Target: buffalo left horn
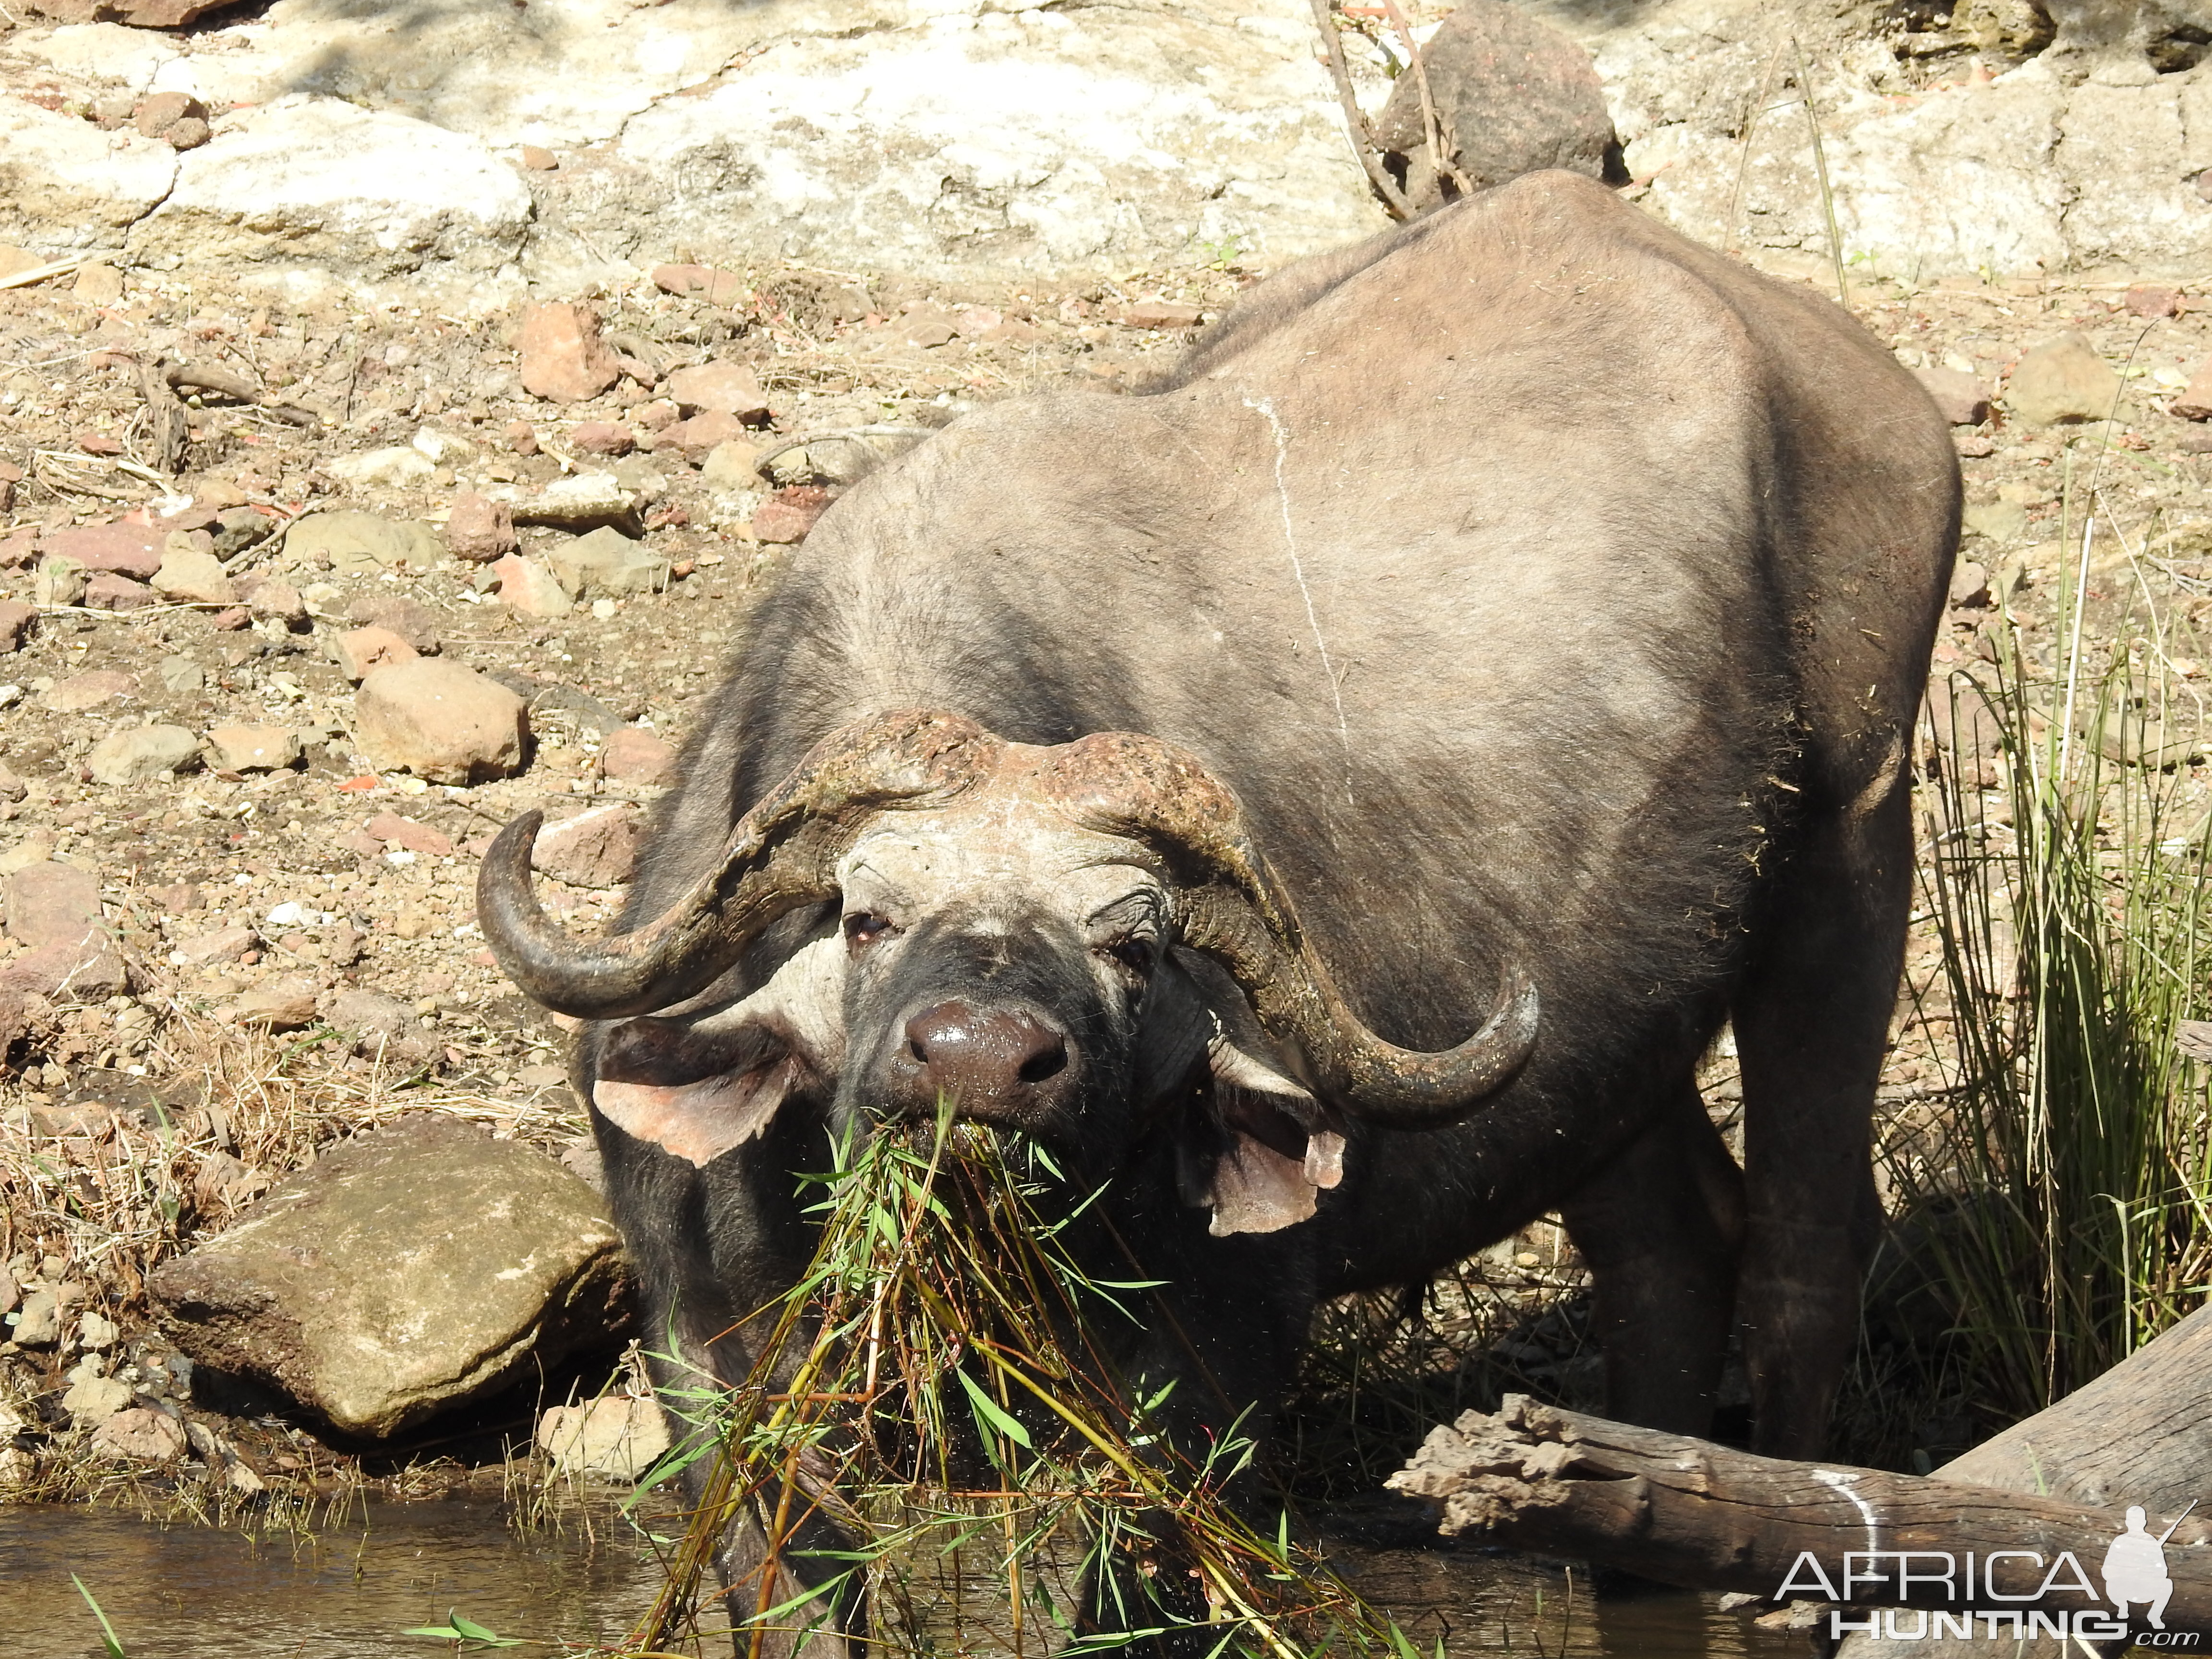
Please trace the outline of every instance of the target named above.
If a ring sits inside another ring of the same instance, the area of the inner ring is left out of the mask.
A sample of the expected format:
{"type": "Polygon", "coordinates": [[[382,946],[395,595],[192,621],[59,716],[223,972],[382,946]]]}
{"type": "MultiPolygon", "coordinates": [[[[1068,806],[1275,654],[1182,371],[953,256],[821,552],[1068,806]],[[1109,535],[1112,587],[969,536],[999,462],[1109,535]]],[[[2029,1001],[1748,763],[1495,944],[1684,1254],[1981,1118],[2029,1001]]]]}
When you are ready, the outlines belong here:
{"type": "Polygon", "coordinates": [[[1429,1054],[1400,1048],[1376,1036],[1346,1006],[1299,923],[1287,893],[1252,842],[1238,801],[1194,756],[1152,738],[1119,732],[1095,734],[1067,745],[1054,767],[1053,792],[1086,825],[1143,841],[1166,861],[1176,888],[1181,942],[1219,961],[1243,990],[1264,1029],[1302,1054],[1318,1093],[1358,1116],[1398,1129],[1433,1128],[1468,1115],[1509,1084],[1535,1048],[1540,998],[1531,980],[1509,965],[1481,1028],[1452,1049],[1429,1054]]]}
{"type": "Polygon", "coordinates": [[[503,829],[483,860],[477,886],[478,922],[498,963],[526,995],[556,1012],[583,1018],[617,1018],[655,1012],[702,990],[728,969],[772,921],[793,909],[836,895],[836,867],[871,814],[886,809],[928,804],[960,793],[993,769],[1004,744],[969,719],[939,711],[902,710],[854,721],[822,741],[735,826],[713,866],[660,915],[635,929],[587,940],[573,937],[539,907],[531,886],[531,854],[543,814],[526,812],[503,829]]]}

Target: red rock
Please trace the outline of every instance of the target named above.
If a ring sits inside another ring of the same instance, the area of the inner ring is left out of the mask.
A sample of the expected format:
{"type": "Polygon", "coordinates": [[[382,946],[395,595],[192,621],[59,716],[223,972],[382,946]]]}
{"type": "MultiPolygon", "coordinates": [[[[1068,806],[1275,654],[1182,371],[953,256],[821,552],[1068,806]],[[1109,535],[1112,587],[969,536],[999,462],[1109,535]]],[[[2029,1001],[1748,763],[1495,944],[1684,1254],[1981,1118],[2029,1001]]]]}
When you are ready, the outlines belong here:
{"type": "Polygon", "coordinates": [[[436,856],[450,855],[454,848],[448,836],[433,828],[406,818],[387,811],[370,817],[363,826],[365,833],[383,843],[394,843],[408,850],[436,856]]]}
{"type": "Polygon", "coordinates": [[[599,319],[591,307],[567,302],[550,302],[531,307],[525,315],[517,342],[521,383],[532,394],[552,402],[581,402],[608,390],[620,377],[620,368],[600,337],[599,319]]]}
{"type": "Polygon", "coordinates": [[[20,648],[27,639],[39,614],[33,605],[14,600],[0,600],[0,652],[12,652],[20,648]]]}
{"type": "Polygon", "coordinates": [[[772,544],[792,544],[804,540],[832,500],[827,489],[818,486],[801,485],[778,489],[753,515],[750,532],[756,541],[772,544]]]}
{"type": "Polygon", "coordinates": [[[331,636],[331,648],[334,659],[349,681],[358,684],[377,668],[417,659],[419,653],[404,640],[388,629],[371,626],[338,632],[331,636]]]}
{"type": "Polygon", "coordinates": [[[726,307],[737,305],[744,296],[746,284],[739,274],[697,264],[664,264],[653,268],[650,279],[664,292],[676,296],[696,299],[712,306],[726,307]]]}
{"type": "Polygon", "coordinates": [[[149,580],[160,568],[167,532],[145,526],[117,523],[49,531],[39,538],[39,555],[70,558],[88,571],[112,571],[142,581],[149,580]]]}
{"type": "Polygon", "coordinates": [[[438,659],[420,659],[375,669],[366,677],[355,702],[355,731],[360,748],[379,769],[406,770],[439,782],[465,785],[521,771],[526,755],[528,728],[524,701],[507,688],[465,667],[438,659]]]}
{"type": "Polygon", "coordinates": [[[381,629],[396,635],[417,654],[435,655],[441,648],[438,630],[442,623],[438,612],[409,598],[369,598],[357,601],[348,609],[348,618],[361,626],[381,629]]]}
{"type": "Polygon", "coordinates": [[[550,568],[541,561],[511,553],[491,565],[491,574],[497,579],[500,600],[523,615],[548,618],[567,615],[574,606],[570,599],[550,568]]]}
{"type": "Polygon", "coordinates": [[[1912,372],[1933,398],[1946,422],[1952,426],[1974,426],[1987,420],[1990,411],[1990,395],[1973,375],[1939,366],[1922,368],[1912,372]]]}
{"type": "Polygon", "coordinates": [[[240,1024],[264,1026],[275,1030],[297,1030],[314,1023],[319,988],[313,979],[304,975],[286,975],[245,992],[231,1011],[240,1024]]]}
{"type": "Polygon", "coordinates": [[[252,927],[238,927],[217,930],[178,941],[171,950],[172,964],[182,966],[203,966],[210,963],[238,962],[258,947],[260,940],[252,927]]]}
{"type": "Polygon", "coordinates": [[[132,1462],[158,1466],[181,1462],[188,1449],[188,1438],[184,1425],[158,1409],[133,1407],[122,1410],[100,1424],[91,1437],[91,1448],[95,1455],[132,1462]]]}
{"type": "Polygon", "coordinates": [[[677,755],[675,747],[653,733],[641,728],[624,726],[609,734],[602,746],[598,766],[602,775],[611,781],[633,785],[661,786],[675,782],[677,755]]]}
{"type": "Polygon", "coordinates": [[[19,568],[28,564],[36,557],[38,536],[34,531],[25,530],[0,539],[0,568],[19,568]]]}
{"type": "Polygon", "coordinates": [[[753,370],[743,364],[719,360],[676,371],[668,377],[666,392],[685,416],[705,413],[732,415],[744,422],[759,424],[769,418],[768,400],[753,370]]]}
{"type": "Polygon", "coordinates": [[[516,550],[518,544],[510,505],[474,491],[462,491],[454,496],[445,529],[445,542],[453,556],[473,562],[489,562],[516,550]]]}
{"type": "Polygon", "coordinates": [[[148,586],[112,572],[100,572],[88,580],[82,602],[88,609],[112,611],[126,611],[156,603],[159,596],[148,586]]]}
{"type": "Polygon", "coordinates": [[[181,91],[158,92],[139,101],[132,113],[132,123],[141,136],[149,138],[161,138],[180,121],[191,118],[204,123],[209,112],[198,99],[181,91]]]}
{"type": "Polygon", "coordinates": [[[218,631],[240,631],[248,627],[252,620],[252,613],[246,606],[234,606],[210,615],[210,620],[211,627],[218,631]]]}
{"type": "Polygon", "coordinates": [[[542,829],[532,852],[532,867],[571,884],[596,888],[617,886],[630,880],[644,832],[644,816],[627,802],[597,808],[542,829]]]}
{"type": "Polygon", "coordinates": [[[526,169],[541,172],[557,171],[560,163],[553,153],[539,146],[526,144],[520,148],[519,158],[526,169]]]}
{"type": "Polygon", "coordinates": [[[666,427],[657,435],[654,453],[672,449],[694,464],[699,464],[720,445],[744,436],[749,432],[744,422],[732,414],[717,411],[702,413],[666,427]]]}
{"type": "Polygon", "coordinates": [[[2176,416],[2192,421],[2203,421],[2212,417],[2212,361],[2208,361],[2195,374],[2184,390],[2175,396],[2169,405],[2170,411],[2176,416]]]}
{"type": "Polygon", "coordinates": [[[75,945],[103,937],[99,880],[93,873],[73,866],[50,861],[30,865],[7,876],[4,888],[5,929],[9,938],[34,947],[57,944],[75,945]]]}
{"type": "Polygon", "coordinates": [[[681,414],[674,404],[664,398],[657,398],[632,410],[627,417],[628,422],[635,431],[649,434],[658,433],[677,421],[681,414]]]}
{"type": "Polygon", "coordinates": [[[256,616],[271,617],[291,624],[304,623],[308,617],[302,597],[292,583],[267,578],[250,582],[240,580],[249,610],[256,616]]]}
{"type": "Polygon", "coordinates": [[[571,431],[571,441],[575,447],[589,453],[607,456],[618,456],[629,453],[635,446],[635,435],[629,428],[618,423],[605,422],[581,422],[571,431]]]}
{"type": "Polygon", "coordinates": [[[1139,301],[1128,307],[1122,319],[1129,326],[1158,330],[1197,327],[1203,319],[1200,307],[1186,302],[1156,299],[1139,301]]]}
{"type": "Polygon", "coordinates": [[[94,671],[58,681],[41,699],[47,708],[58,713],[80,713],[116,698],[136,694],[139,687],[134,678],[116,671],[94,671]]]}
{"type": "Polygon", "coordinates": [[[131,989],[129,971],[115,951],[103,941],[82,945],[56,944],[32,950],[0,966],[0,989],[21,990],[54,1001],[98,1002],[131,989]]]}
{"type": "Polygon", "coordinates": [[[2178,315],[2183,308],[2183,297],[2179,290],[2172,288],[2138,284],[2127,289],[2124,297],[2125,308],[2133,315],[2146,319],[2163,319],[2178,315]]]}
{"type": "Polygon", "coordinates": [[[504,429],[505,437],[516,454],[526,457],[538,453],[540,448],[534,429],[529,422],[518,419],[508,422],[504,429]]]}
{"type": "Polygon", "coordinates": [[[76,447],[84,454],[97,456],[112,456],[125,453],[125,447],[122,442],[111,435],[88,428],[76,434],[76,447]]]}

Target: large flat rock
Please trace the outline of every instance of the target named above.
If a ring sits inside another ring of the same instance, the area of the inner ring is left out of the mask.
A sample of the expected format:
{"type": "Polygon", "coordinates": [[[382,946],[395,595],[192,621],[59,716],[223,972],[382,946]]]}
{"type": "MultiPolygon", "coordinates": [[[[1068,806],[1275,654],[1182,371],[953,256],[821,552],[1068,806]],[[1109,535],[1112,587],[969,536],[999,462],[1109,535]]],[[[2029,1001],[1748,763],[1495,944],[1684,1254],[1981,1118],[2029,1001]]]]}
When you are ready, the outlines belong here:
{"type": "Polygon", "coordinates": [[[236,1224],[155,1272],[149,1286],[163,1325],[196,1362],[273,1385],[348,1435],[386,1437],[454,1405],[500,1389],[580,1348],[609,1341],[623,1324],[627,1286],[616,1230],[597,1194],[559,1164],[518,1143],[500,1141],[458,1120],[422,1115],[342,1145],[274,1189],[236,1224]]]}

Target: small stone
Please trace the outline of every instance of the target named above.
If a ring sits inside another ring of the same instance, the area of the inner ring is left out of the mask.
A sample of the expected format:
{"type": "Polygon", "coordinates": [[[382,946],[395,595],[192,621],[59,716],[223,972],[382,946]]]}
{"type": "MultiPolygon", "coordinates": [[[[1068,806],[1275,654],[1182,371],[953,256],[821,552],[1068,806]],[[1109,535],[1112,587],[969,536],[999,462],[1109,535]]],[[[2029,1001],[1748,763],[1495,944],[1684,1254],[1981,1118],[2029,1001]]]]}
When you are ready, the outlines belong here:
{"type": "Polygon", "coordinates": [[[162,1412],[144,1407],[120,1411],[100,1424],[90,1442],[94,1453],[123,1461],[161,1467],[183,1460],[189,1448],[188,1437],[182,1425],[162,1412]]]}
{"type": "Polygon", "coordinates": [[[173,696],[189,696],[198,694],[205,688],[205,670],[191,658],[179,654],[165,658],[156,665],[155,677],[164,690],[173,696]]]}
{"type": "Polygon", "coordinates": [[[519,158],[526,170],[548,172],[557,170],[560,164],[553,153],[541,147],[530,144],[520,146],[519,158]]]}
{"type": "Polygon", "coordinates": [[[556,1473],[570,1476],[596,1475],[624,1482],[636,1482],[669,1448],[665,1421],[654,1401],[612,1396],[580,1405],[550,1407],[539,1417],[534,1435],[538,1447],[553,1459],[556,1473]]]}
{"type": "Polygon", "coordinates": [[[529,422],[518,419],[507,422],[503,431],[509,446],[516,454],[526,457],[540,453],[540,447],[534,429],[529,422]]]}
{"type": "Polygon", "coordinates": [[[26,784],[3,763],[0,763],[0,802],[19,802],[24,799],[27,792],[26,784]]]}
{"type": "Polygon", "coordinates": [[[153,890],[149,896],[166,913],[173,915],[182,915],[201,909],[204,901],[200,889],[192,883],[179,883],[153,890]]]}
{"type": "Polygon", "coordinates": [[[1957,436],[1955,442],[1956,452],[1961,458],[1976,459],[1986,458],[1995,453],[1995,443],[1986,434],[1971,434],[1957,436]]]}
{"type": "Polygon", "coordinates": [[[121,1381],[94,1372],[75,1379],[62,1396],[62,1405],[70,1414],[72,1422],[78,1426],[100,1425],[131,1407],[134,1391],[121,1381]]]}
{"type": "Polygon", "coordinates": [[[489,562],[516,550],[518,544],[511,508],[506,502],[495,501],[477,491],[463,491],[454,497],[445,527],[445,542],[453,556],[472,562],[489,562]]]}
{"type": "Polygon", "coordinates": [[[548,618],[566,616],[574,608],[570,595],[550,568],[540,560],[512,553],[489,567],[502,602],[523,615],[548,618]]]}
{"type": "Polygon", "coordinates": [[[155,591],[183,602],[224,605],[234,603],[238,596],[220,561],[211,553],[173,544],[181,538],[171,537],[172,544],[151,582],[155,591]]]}
{"type": "Polygon", "coordinates": [[[474,457],[477,448],[473,442],[453,433],[426,426],[416,432],[410,447],[437,465],[452,466],[461,465],[474,457]]]}
{"type": "Polygon", "coordinates": [[[261,941],[252,927],[237,927],[220,929],[175,942],[170,952],[170,962],[175,966],[198,966],[236,963],[260,947],[261,941]]]}
{"type": "Polygon", "coordinates": [[[1204,319],[1201,308],[1194,304],[1162,299],[1140,301],[1129,307],[1124,313],[1124,321],[1131,327],[1159,330],[1197,327],[1204,319]]]}
{"type": "Polygon", "coordinates": [[[769,544],[793,544],[804,540],[830,503],[830,492],[819,486],[802,485],[780,489],[754,513],[750,531],[754,540],[769,544]]]}
{"type": "Polygon", "coordinates": [[[702,480],[710,489],[734,491],[757,488],[760,482],[755,469],[759,451],[752,442],[734,438],[717,444],[707,455],[702,471],[702,480]]]}
{"type": "Polygon", "coordinates": [[[2124,297],[2125,308],[2134,316],[2151,319],[2169,318],[2179,314],[2183,307],[2182,294],[2175,288],[2148,285],[2135,285],[2127,289],[2124,297]]]}
{"type": "Polygon", "coordinates": [[[1990,397],[1972,375],[1939,365],[1913,370],[1914,374],[1936,403],[1947,423],[1953,426],[1977,426],[1988,418],[1990,410],[1990,397]]]}
{"type": "Polygon", "coordinates": [[[422,1036],[417,1017],[410,1006],[386,994],[357,988],[340,993],[329,1012],[329,1024],[356,1036],[356,1050],[372,1056],[382,1053],[396,1062],[418,1062],[431,1056],[434,1047],[422,1036]]]}
{"type": "Polygon", "coordinates": [[[924,304],[907,312],[897,325],[897,333],[908,344],[924,349],[933,349],[950,343],[958,331],[952,317],[940,307],[924,304]]]}
{"type": "Polygon", "coordinates": [[[381,842],[397,845],[407,850],[434,856],[449,856],[454,849],[449,837],[435,829],[388,811],[372,816],[364,825],[364,833],[381,842]]]}
{"type": "Polygon", "coordinates": [[[254,616],[283,622],[289,626],[297,626],[308,621],[308,614],[301,593],[291,584],[279,580],[269,579],[254,583],[246,595],[248,608],[254,616]]]}
{"type": "Polygon", "coordinates": [[[2170,411],[2175,416],[2191,421],[2203,421],[2212,417],[2212,360],[2209,360],[2197,372],[2183,390],[2175,395],[2169,404],[2170,411]]]}
{"type": "Polygon", "coordinates": [[[695,264],[663,264],[653,268],[649,278],[661,291],[678,297],[695,299],[716,307],[734,307],[744,298],[745,283],[738,273],[695,264]]]}
{"type": "Polygon", "coordinates": [[[429,479],[437,464],[410,444],[385,447],[353,455],[337,458],[325,463],[325,469],[332,476],[355,484],[402,489],[429,479]]]}
{"type": "Polygon", "coordinates": [[[125,286],[121,271],[103,261],[93,260],[80,267],[72,285],[72,295],[77,301],[96,307],[112,307],[122,300],[125,286]]]}
{"type": "Polygon", "coordinates": [[[131,611],[156,603],[159,597],[153,588],[113,572],[100,572],[88,578],[81,601],[88,609],[115,612],[131,611]]]}
{"type": "Polygon", "coordinates": [[[104,939],[99,878],[90,872],[57,862],[38,860],[9,873],[0,891],[4,896],[6,934],[19,943],[33,947],[58,944],[75,945],[104,939]]]}
{"type": "Polygon", "coordinates": [[[657,434],[654,445],[655,455],[672,449],[696,465],[703,461],[715,448],[726,442],[744,439],[749,429],[737,416],[720,411],[708,411],[670,425],[657,434]]]}
{"type": "Polygon", "coordinates": [[[186,117],[175,122],[161,133],[160,139],[179,151],[190,150],[206,144],[212,136],[210,125],[204,118],[186,117]]]}
{"type": "Polygon", "coordinates": [[[436,655],[441,648],[439,630],[442,621],[437,612],[411,599],[373,597],[356,601],[348,611],[349,619],[361,625],[385,629],[402,640],[416,653],[422,655],[436,655]]]}
{"type": "Polygon", "coordinates": [[[2003,395],[2006,408],[2014,419],[2041,425],[2106,419],[2112,411],[2119,394],[2120,379],[2098,355],[2085,336],[2071,331],[2039,344],[2021,357],[2013,370],[2003,395]]]}
{"type": "Polygon", "coordinates": [[[634,430],[648,434],[658,433],[678,419],[680,412],[674,404],[664,398],[657,398],[632,409],[626,419],[634,430]]]}
{"type": "Polygon", "coordinates": [[[251,725],[224,725],[211,728],[205,736],[206,762],[211,769],[236,773],[283,769],[295,766],[301,757],[301,744],[298,733],[281,727],[251,725]]]}
{"type": "Polygon", "coordinates": [[[30,635],[39,614],[34,606],[16,600],[0,600],[0,653],[11,653],[20,649],[30,635]]]}
{"type": "Polygon", "coordinates": [[[181,91],[158,92],[139,101],[132,114],[132,122],[140,136],[149,138],[161,138],[180,120],[196,119],[204,123],[209,112],[198,98],[181,91]]]}
{"type": "Polygon", "coordinates": [[[420,654],[390,629],[371,626],[337,632],[330,636],[331,655],[348,681],[358,684],[378,668],[416,659],[420,654]]]}
{"type": "Polygon", "coordinates": [[[75,561],[63,556],[46,556],[40,559],[33,581],[33,600],[40,607],[72,607],[81,603],[88,584],[85,569],[75,561]]]}
{"type": "Polygon", "coordinates": [[[609,734],[601,749],[599,763],[600,774],[610,781],[635,786],[668,786],[675,782],[678,752],[674,746],[651,732],[627,726],[609,734]]]}
{"type": "Polygon", "coordinates": [[[1980,608],[1990,603],[1990,574],[1985,566],[1975,561],[1960,560],[1955,566],[1949,588],[1949,604],[1954,608],[1980,608]]]}
{"type": "Polygon", "coordinates": [[[379,770],[405,770],[438,782],[465,785],[514,774],[524,765],[528,734],[526,705],[513,691],[465,667],[437,659],[419,658],[412,661],[380,667],[367,675],[356,698],[356,735],[362,750],[379,770]]]}
{"type": "Polygon", "coordinates": [[[295,557],[326,559],[335,573],[400,568],[426,571],[437,565],[443,550],[437,534],[427,526],[412,520],[390,519],[368,512],[349,510],[319,514],[297,520],[287,536],[286,549],[295,557]]]}
{"type": "Polygon", "coordinates": [[[563,589],[573,597],[617,596],[661,591],[670,580],[670,562],[611,527],[601,527],[551,550],[547,562],[563,589]]]}
{"type": "Polygon", "coordinates": [[[115,1322],[96,1312],[88,1311],[80,1317],[78,1323],[78,1343],[83,1349],[97,1352],[112,1347],[119,1337],[119,1328],[115,1322]]]}
{"type": "Polygon", "coordinates": [[[52,1290],[36,1291],[27,1297],[14,1316],[10,1334],[14,1341],[24,1348],[52,1347],[59,1342],[61,1333],[60,1311],[57,1294],[52,1290]]]}
{"type": "Polygon", "coordinates": [[[2018,541],[2027,532],[2028,519],[2026,507],[2021,503],[2002,501],[1969,506],[1964,510],[1962,527],[1966,534],[1978,536],[2001,546],[2018,541]]]}
{"type": "Polygon", "coordinates": [[[611,387],[620,377],[620,368],[601,339],[598,315],[589,306],[567,302],[551,302],[532,307],[525,314],[517,340],[521,383],[533,395],[549,401],[571,403],[586,400],[611,387]]]}
{"type": "Polygon", "coordinates": [[[252,614],[245,606],[234,606],[228,609],[213,612],[210,617],[210,626],[216,631],[229,632],[243,630],[251,625],[252,614]]]}
{"type": "Polygon", "coordinates": [[[221,510],[210,550],[220,558],[227,560],[267,538],[276,529],[276,520],[251,507],[238,506],[221,510]]]}
{"type": "Polygon", "coordinates": [[[141,580],[149,580],[161,566],[165,533],[144,526],[116,523],[60,529],[46,532],[39,538],[39,551],[45,556],[70,559],[88,571],[110,570],[141,580]]]}
{"type": "Polygon", "coordinates": [[[157,724],[112,733],[94,746],[87,758],[86,767],[94,782],[112,787],[135,785],[189,769],[198,763],[199,741],[189,729],[172,725],[157,724]]]}
{"type": "Polygon", "coordinates": [[[301,1030],[315,1023],[318,988],[314,981],[303,975],[286,975],[245,992],[234,1005],[233,1012],[237,1023],[278,1030],[301,1030]]]}
{"type": "Polygon", "coordinates": [[[55,944],[31,951],[0,964],[0,989],[13,988],[50,1000],[90,1004],[130,992],[131,986],[128,969],[114,949],[102,942],[97,945],[75,945],[55,944]]]}
{"type": "Polygon", "coordinates": [[[665,392],[685,417],[708,413],[726,414],[751,425],[766,422],[769,413],[767,398],[752,368],[722,359],[675,371],[668,377],[665,392]]]}
{"type": "Polygon", "coordinates": [[[636,501],[635,494],[624,487],[614,471],[594,471],[558,479],[547,485],[535,498],[515,503],[512,511],[515,522],[556,526],[578,532],[603,524],[634,520],[636,501]]]}
{"type": "Polygon", "coordinates": [[[631,879],[644,834],[644,816],[626,802],[596,808],[542,829],[532,851],[532,868],[572,884],[602,889],[622,885],[631,879]]]}
{"type": "Polygon", "coordinates": [[[611,457],[628,454],[635,446],[635,436],[629,428],[618,423],[605,422],[585,422],[572,429],[570,438],[574,447],[587,453],[611,457]]]}

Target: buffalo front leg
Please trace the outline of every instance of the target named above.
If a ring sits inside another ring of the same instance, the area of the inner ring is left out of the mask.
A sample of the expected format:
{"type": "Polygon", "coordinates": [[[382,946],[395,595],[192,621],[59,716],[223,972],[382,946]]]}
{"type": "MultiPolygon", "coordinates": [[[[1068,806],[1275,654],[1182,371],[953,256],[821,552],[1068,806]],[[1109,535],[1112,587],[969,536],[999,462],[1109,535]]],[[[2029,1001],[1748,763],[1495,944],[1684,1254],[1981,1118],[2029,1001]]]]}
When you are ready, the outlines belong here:
{"type": "Polygon", "coordinates": [[[1619,1420],[1698,1437],[1708,1433],[1730,1324],[1742,1212],[1741,1176],[1687,1079],[1668,1091],[1665,1104],[1639,1135],[1561,1206],[1562,1219],[1593,1275],[1593,1324],[1604,1359],[1607,1414],[1619,1420]]]}
{"type": "Polygon", "coordinates": [[[1862,1278],[1881,1224],[1869,1161],[1871,1115],[1897,995],[1913,875],[1908,786],[1898,777],[1875,804],[1834,811],[1808,822],[1804,839],[1778,878],[1733,1016],[1745,1098],[1747,1233],[1739,1304],[1753,1401],[1754,1449],[1771,1456],[1813,1457],[1823,1449],[1837,1388],[1856,1337],[1862,1278]]]}

